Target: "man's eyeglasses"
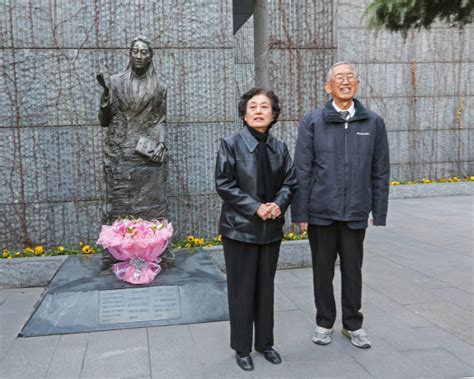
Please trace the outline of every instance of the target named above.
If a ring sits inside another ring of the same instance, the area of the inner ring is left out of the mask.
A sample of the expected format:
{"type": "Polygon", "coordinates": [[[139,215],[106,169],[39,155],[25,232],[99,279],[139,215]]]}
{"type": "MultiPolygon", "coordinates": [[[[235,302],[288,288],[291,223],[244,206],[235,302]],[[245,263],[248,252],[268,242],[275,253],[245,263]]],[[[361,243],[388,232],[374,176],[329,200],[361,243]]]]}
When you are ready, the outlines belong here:
{"type": "Polygon", "coordinates": [[[353,73],[349,73],[345,74],[338,74],[336,75],[331,79],[339,83],[341,83],[346,79],[350,82],[356,79],[356,75],[353,73]]]}

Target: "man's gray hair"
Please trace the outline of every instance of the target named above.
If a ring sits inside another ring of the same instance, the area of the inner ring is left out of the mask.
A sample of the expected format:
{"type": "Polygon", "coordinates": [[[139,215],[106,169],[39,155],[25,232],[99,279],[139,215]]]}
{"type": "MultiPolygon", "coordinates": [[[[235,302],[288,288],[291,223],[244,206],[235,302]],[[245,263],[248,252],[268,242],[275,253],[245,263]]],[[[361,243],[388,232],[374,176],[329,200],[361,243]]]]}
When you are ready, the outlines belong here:
{"type": "Polygon", "coordinates": [[[335,67],[342,65],[347,65],[351,66],[355,74],[355,77],[358,78],[358,73],[353,63],[352,63],[348,61],[342,61],[335,63],[329,68],[326,78],[326,82],[328,82],[330,81],[335,67]]]}

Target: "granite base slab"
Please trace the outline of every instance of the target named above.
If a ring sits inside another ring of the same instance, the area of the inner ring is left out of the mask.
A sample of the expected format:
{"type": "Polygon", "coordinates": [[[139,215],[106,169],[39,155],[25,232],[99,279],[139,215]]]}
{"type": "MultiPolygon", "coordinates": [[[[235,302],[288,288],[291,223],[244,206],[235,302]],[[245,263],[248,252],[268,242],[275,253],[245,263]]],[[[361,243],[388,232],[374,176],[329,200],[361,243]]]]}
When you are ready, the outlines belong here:
{"type": "Polygon", "coordinates": [[[228,311],[226,277],[207,254],[185,252],[176,254],[176,268],[163,271],[155,278],[154,282],[148,285],[133,285],[117,280],[111,271],[100,272],[100,256],[69,256],[44,293],[34,312],[21,331],[19,337],[26,337],[99,331],[108,330],[207,322],[228,320],[228,311]]]}

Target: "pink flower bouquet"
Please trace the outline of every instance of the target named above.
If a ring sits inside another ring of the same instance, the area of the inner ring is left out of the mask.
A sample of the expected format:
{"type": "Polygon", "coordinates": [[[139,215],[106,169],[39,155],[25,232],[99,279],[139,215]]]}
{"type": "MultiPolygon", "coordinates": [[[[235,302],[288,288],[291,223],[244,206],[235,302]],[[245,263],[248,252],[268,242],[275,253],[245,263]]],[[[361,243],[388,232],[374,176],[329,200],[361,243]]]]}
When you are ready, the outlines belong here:
{"type": "Polygon", "coordinates": [[[156,221],[158,220],[147,221],[140,219],[118,219],[111,226],[107,225],[103,225],[97,242],[109,251],[112,256],[121,261],[113,265],[112,269],[117,279],[121,280],[134,284],[146,284],[152,282],[161,269],[159,264],[161,261],[160,257],[166,249],[171,239],[173,232],[172,224],[165,221],[156,221]]]}

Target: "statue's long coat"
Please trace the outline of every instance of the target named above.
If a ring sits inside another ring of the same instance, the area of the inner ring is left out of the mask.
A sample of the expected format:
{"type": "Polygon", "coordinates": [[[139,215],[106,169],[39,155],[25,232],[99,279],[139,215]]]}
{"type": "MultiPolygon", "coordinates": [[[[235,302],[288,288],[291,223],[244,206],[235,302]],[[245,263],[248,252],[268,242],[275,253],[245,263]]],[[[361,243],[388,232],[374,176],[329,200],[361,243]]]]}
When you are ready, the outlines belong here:
{"type": "Polygon", "coordinates": [[[109,99],[102,98],[99,114],[101,125],[109,127],[106,134],[104,150],[104,169],[107,189],[106,202],[104,209],[104,222],[109,223],[119,217],[132,216],[147,219],[166,218],[166,187],[167,167],[166,163],[157,164],[136,153],[135,149],[139,137],[146,137],[157,142],[164,142],[166,121],[166,89],[160,84],[152,63],[147,72],[141,77],[136,76],[130,66],[124,72],[111,76],[109,99]]]}

